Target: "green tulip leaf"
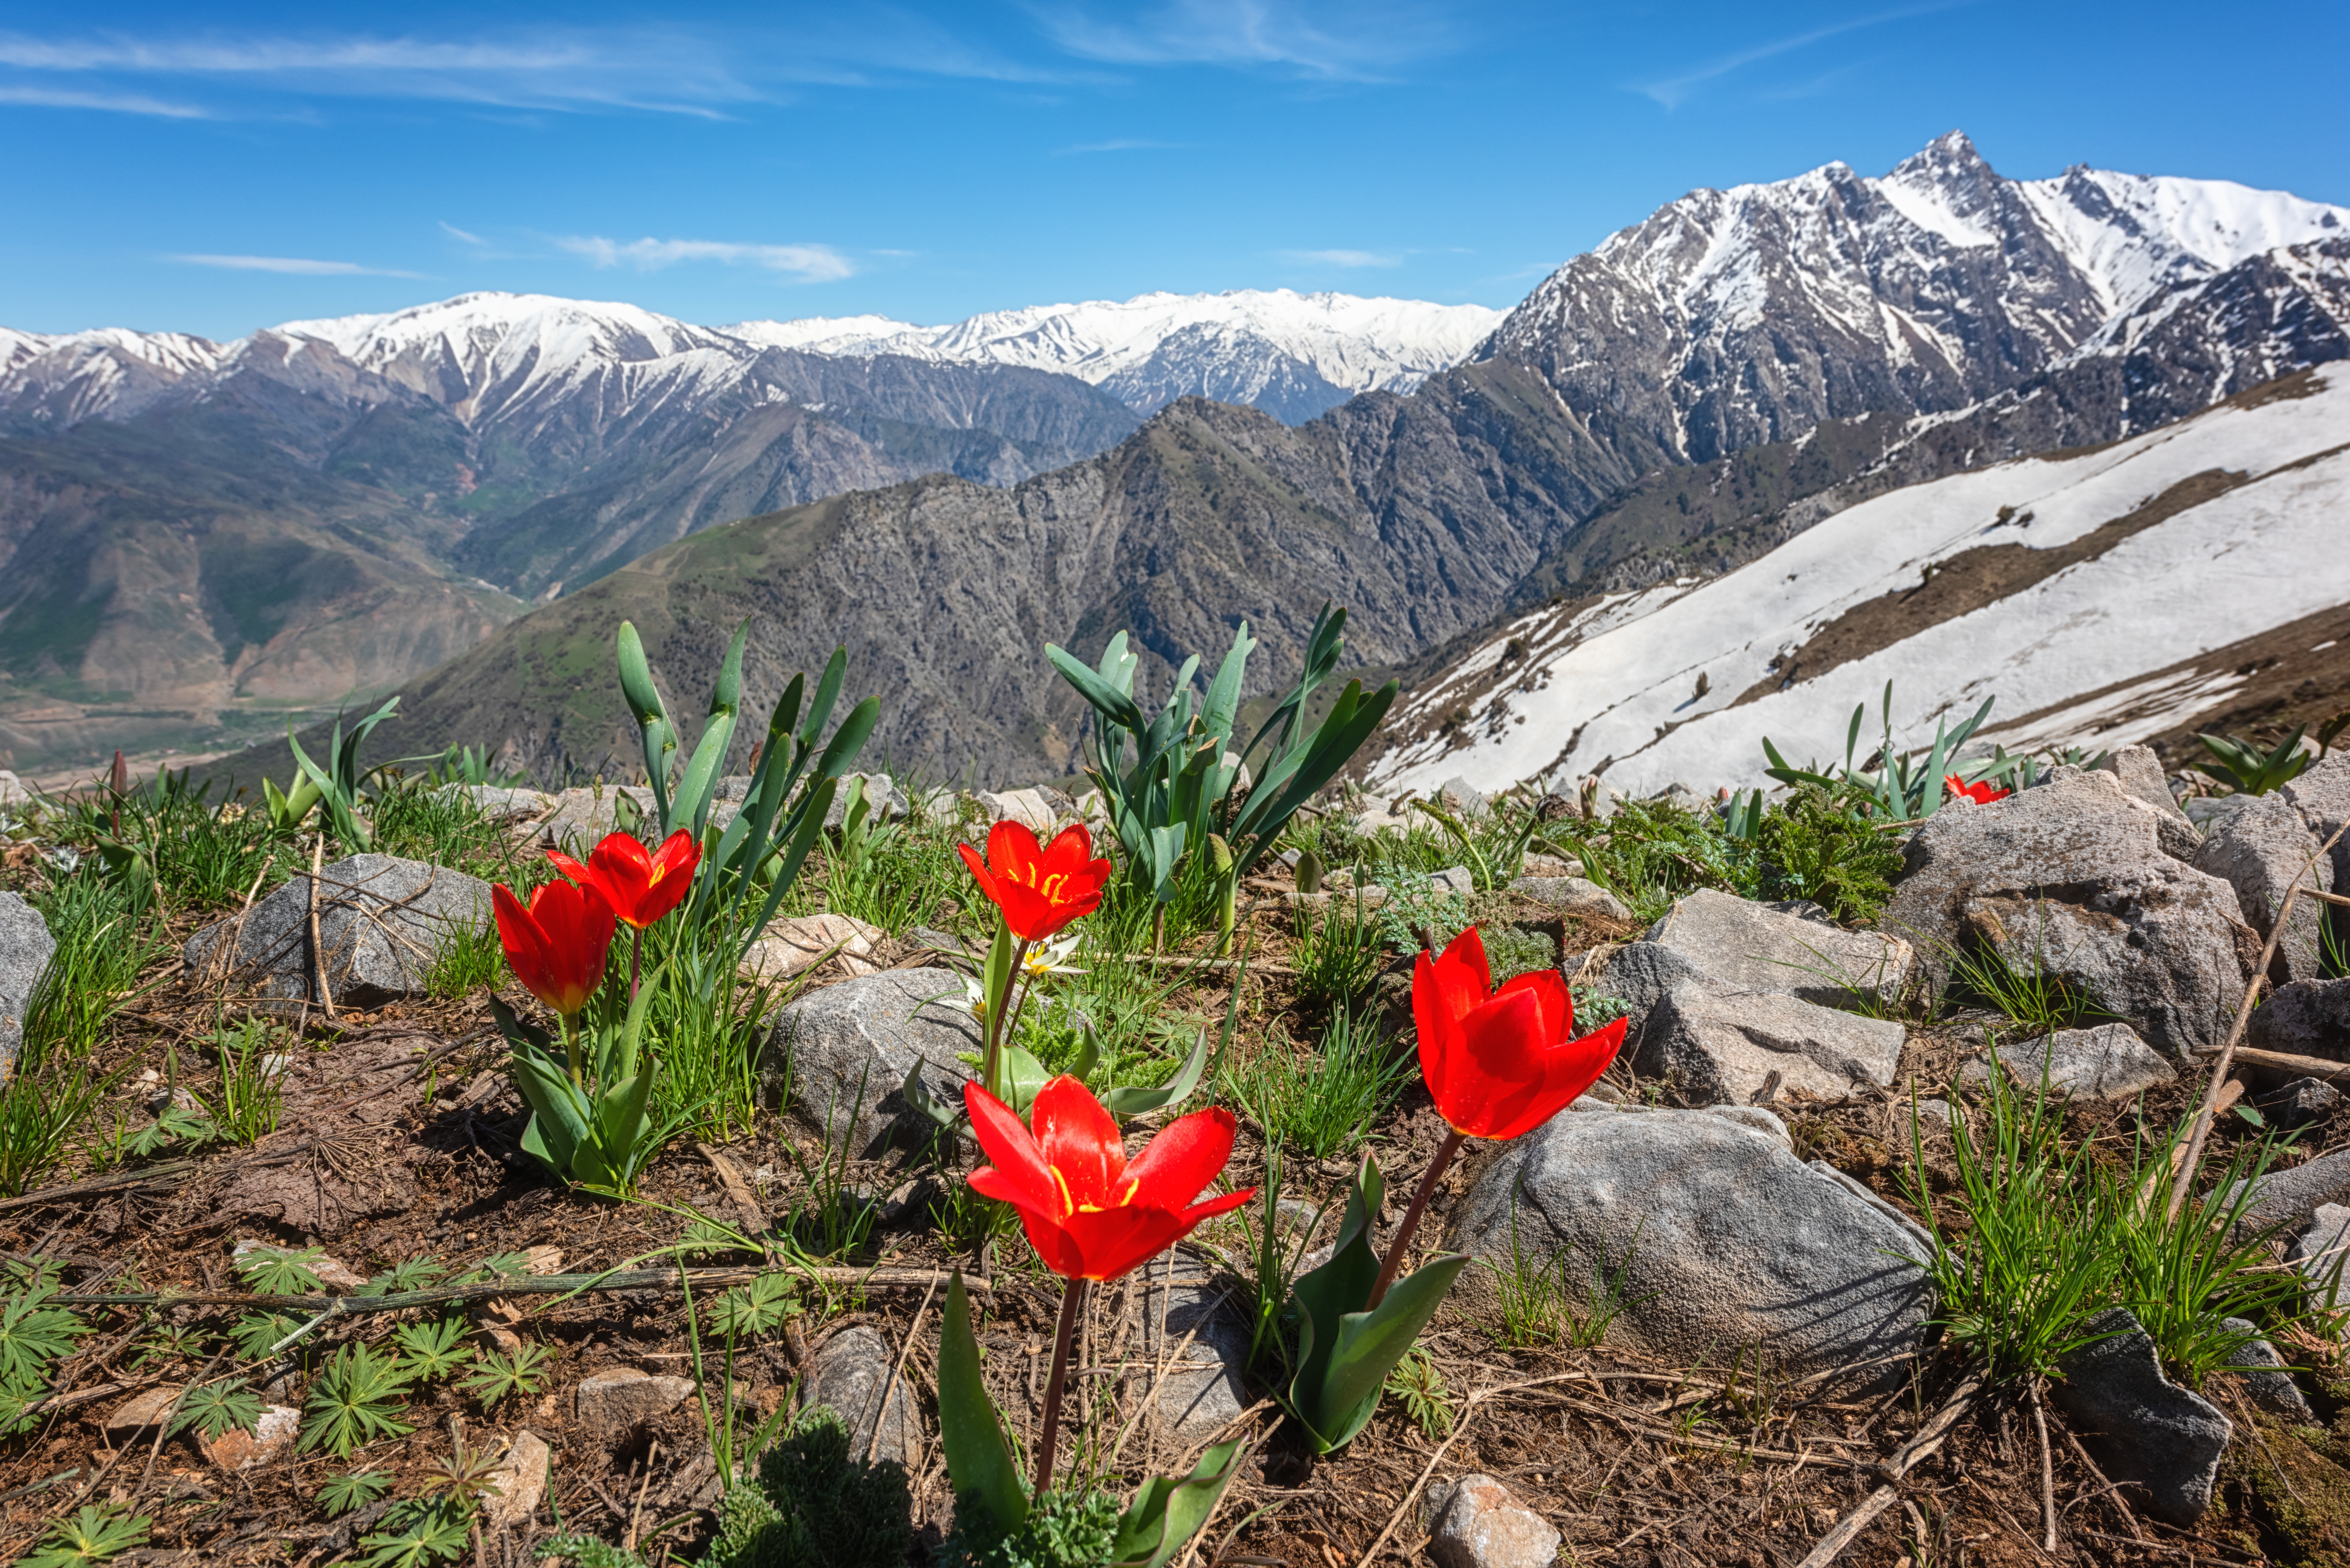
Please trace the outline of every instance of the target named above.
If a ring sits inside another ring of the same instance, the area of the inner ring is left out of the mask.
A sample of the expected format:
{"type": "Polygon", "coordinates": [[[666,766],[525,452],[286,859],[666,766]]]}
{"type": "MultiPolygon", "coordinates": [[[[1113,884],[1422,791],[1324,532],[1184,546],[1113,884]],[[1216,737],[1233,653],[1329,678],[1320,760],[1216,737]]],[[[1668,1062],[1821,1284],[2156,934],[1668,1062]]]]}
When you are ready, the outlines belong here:
{"type": "Polygon", "coordinates": [[[1004,1101],[1014,1112],[1024,1116],[1040,1091],[1053,1077],[1035,1055],[1019,1046],[1006,1043],[1000,1046],[999,1071],[1004,1079],[1004,1101]]]}
{"type": "Polygon", "coordinates": [[[926,1063],[919,1059],[910,1067],[899,1090],[909,1105],[920,1115],[941,1128],[952,1127],[962,1115],[962,1106],[941,1101],[932,1096],[921,1078],[921,1071],[926,1063]]]}
{"type": "Polygon", "coordinates": [[[1379,1211],[1385,1188],[1373,1158],[1365,1155],[1350,1189],[1331,1258],[1321,1266],[1297,1277],[1292,1286],[1292,1302],[1301,1319],[1297,1366],[1285,1403],[1311,1430],[1319,1431],[1322,1414],[1321,1394],[1333,1355],[1338,1347],[1345,1316],[1360,1313],[1378,1277],[1381,1262],[1369,1241],[1370,1219],[1379,1211]]]}
{"type": "Polygon", "coordinates": [[[1318,1452],[1327,1454],[1353,1440],[1376,1410],[1386,1378],[1418,1338],[1470,1257],[1456,1253],[1436,1260],[1392,1285],[1375,1311],[1344,1314],[1315,1401],[1315,1415],[1307,1421],[1318,1452]]]}
{"type": "Polygon", "coordinates": [[[941,1442],[952,1490],[958,1498],[975,1494],[993,1515],[998,1529],[1007,1534],[1017,1530],[1026,1518],[1030,1504],[1026,1489],[995,1410],[985,1391],[963,1278],[959,1270],[951,1275],[942,1319],[936,1377],[941,1442]]]}
{"type": "Polygon", "coordinates": [[[1138,1116],[1180,1102],[1194,1091],[1202,1077],[1208,1058],[1208,1034],[1204,1027],[1198,1032],[1192,1050],[1170,1079],[1156,1088],[1119,1087],[1111,1089],[1101,1103],[1116,1116],[1138,1116]]]}
{"type": "Polygon", "coordinates": [[[1246,1444],[1238,1440],[1209,1448],[1189,1476],[1180,1479],[1156,1476],[1146,1481],[1120,1520],[1107,1560],[1112,1568],[1161,1568],[1207,1521],[1236,1469],[1246,1444]]]}

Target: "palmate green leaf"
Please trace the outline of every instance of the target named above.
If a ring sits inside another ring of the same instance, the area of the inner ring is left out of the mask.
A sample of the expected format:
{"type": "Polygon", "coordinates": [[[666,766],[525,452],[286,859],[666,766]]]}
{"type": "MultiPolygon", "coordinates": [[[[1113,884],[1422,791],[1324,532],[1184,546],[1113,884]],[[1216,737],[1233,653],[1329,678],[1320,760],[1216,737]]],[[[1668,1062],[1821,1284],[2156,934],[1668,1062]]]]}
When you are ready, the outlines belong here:
{"type": "Polygon", "coordinates": [[[301,1326],[299,1321],[286,1314],[255,1313],[241,1316],[228,1333],[242,1360],[256,1360],[269,1354],[271,1349],[301,1326]]]}
{"type": "Polygon", "coordinates": [[[1120,1520],[1109,1559],[1112,1568],[1161,1568],[1198,1532],[1212,1513],[1244,1450],[1245,1441],[1237,1440],[1208,1448],[1190,1475],[1180,1478],[1154,1477],[1146,1481],[1120,1520]]]}
{"type": "Polygon", "coordinates": [[[151,1520],[146,1516],[128,1516],[110,1507],[85,1505],[73,1516],[55,1521],[42,1538],[38,1548],[21,1561],[20,1568],[94,1568],[143,1544],[149,1537],[151,1520]]]}
{"type": "Polygon", "coordinates": [[[470,1501],[454,1495],[411,1500],[396,1505],[384,1515],[379,1530],[361,1538],[359,1544],[369,1553],[360,1560],[361,1568],[422,1568],[457,1557],[468,1549],[474,1508],[470,1501]]]}
{"type": "Polygon", "coordinates": [[[1029,1497],[995,1410],[985,1391],[962,1274],[959,1270],[952,1273],[942,1319],[936,1379],[941,1440],[952,1490],[958,1497],[976,1493],[1003,1532],[1015,1531],[1028,1515],[1029,1497]]]}
{"type": "Polygon", "coordinates": [[[524,1345],[511,1356],[497,1351],[487,1351],[479,1357],[473,1374],[459,1386],[476,1397],[487,1412],[509,1397],[530,1397],[545,1386],[551,1353],[539,1345],[524,1345]]]}
{"type": "Polygon", "coordinates": [[[46,1381],[50,1364],[71,1350],[74,1340],[93,1331],[70,1310],[49,1304],[47,1289],[15,1293],[0,1303],[0,1381],[14,1385],[46,1381]]]}
{"type": "Polygon", "coordinates": [[[213,1381],[190,1387],[182,1394],[170,1430],[173,1436],[193,1426],[205,1439],[216,1438],[231,1429],[253,1430],[264,1414],[261,1400],[241,1378],[213,1381]]]}
{"type": "Polygon", "coordinates": [[[405,1392],[411,1380],[397,1358],[383,1355],[365,1344],[346,1345],[314,1380],[307,1403],[308,1415],[296,1449],[304,1453],[323,1446],[340,1459],[379,1438],[408,1435],[414,1428],[398,1418],[405,1407],[405,1392]]]}
{"type": "Polygon", "coordinates": [[[330,1478],[317,1490],[317,1501],[329,1517],[338,1517],[373,1501],[390,1489],[391,1478],[382,1471],[369,1469],[344,1473],[330,1478]]]}
{"type": "Polygon", "coordinates": [[[296,1250],[256,1246],[234,1263],[236,1270],[257,1293],[293,1295],[324,1291],[324,1282],[314,1268],[325,1260],[323,1250],[317,1248],[296,1250]]]}
{"type": "Polygon", "coordinates": [[[404,1324],[396,1330],[394,1338],[403,1355],[406,1374],[421,1382],[448,1376],[471,1359],[472,1350],[462,1343],[467,1326],[462,1318],[445,1318],[434,1321],[404,1324]]]}

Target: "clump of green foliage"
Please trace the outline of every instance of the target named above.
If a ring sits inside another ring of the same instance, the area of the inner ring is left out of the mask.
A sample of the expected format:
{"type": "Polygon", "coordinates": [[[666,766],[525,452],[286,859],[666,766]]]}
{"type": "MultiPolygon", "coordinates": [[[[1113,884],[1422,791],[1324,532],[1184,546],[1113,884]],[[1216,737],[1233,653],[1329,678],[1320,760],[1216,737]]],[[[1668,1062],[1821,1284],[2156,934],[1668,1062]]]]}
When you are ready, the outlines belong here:
{"type": "Polygon", "coordinates": [[[1754,844],[1756,893],[1764,899],[1811,899],[1841,921],[1858,923],[1875,919],[1892,895],[1892,879],[1902,868],[1902,857],[1892,831],[1879,820],[1864,817],[1846,808],[1828,789],[1806,782],[1783,801],[1768,805],[1757,826],[1754,844]]]}
{"type": "Polygon", "coordinates": [[[1752,846],[1731,836],[1711,812],[1692,812],[1666,800],[1626,800],[1607,820],[1571,819],[1554,826],[1551,836],[1566,844],[1586,866],[1586,876],[1619,897],[1643,923],[1659,919],[1678,898],[1702,888],[1724,889],[1750,897],[1755,892],[1752,846]]]}
{"type": "Polygon", "coordinates": [[[1378,1118],[1399,1094],[1411,1071],[1411,1057],[1393,1052],[1375,1022],[1358,1020],[1343,1007],[1333,1016],[1319,1050],[1303,1058],[1277,1039],[1253,1055],[1226,1069],[1225,1082],[1233,1098],[1248,1107],[1269,1138],[1318,1159],[1347,1154],[1362,1145],[1378,1118]]]}
{"type": "Polygon", "coordinates": [[[964,1506],[959,1499],[953,1526],[934,1559],[939,1568],[1097,1568],[1108,1561],[1115,1543],[1120,1510],[1114,1500],[1100,1490],[1044,1492],[1016,1532],[1003,1532],[985,1505],[964,1506]]]}
{"type": "MultiPolygon", "coordinates": [[[[824,1405],[806,1407],[759,1460],[757,1478],[732,1487],[721,1503],[719,1532],[705,1561],[714,1568],[894,1568],[904,1560],[910,1532],[911,1501],[903,1466],[891,1459],[869,1464],[851,1453],[851,1434],[837,1414],[824,1405]]],[[[1117,1516],[1114,1507],[1107,1517],[1113,1529],[1117,1516]]]]}
{"type": "Polygon", "coordinates": [[[50,1370],[56,1362],[72,1350],[74,1340],[93,1331],[72,1310],[52,1303],[57,1279],[52,1268],[15,1265],[10,1270],[8,1293],[0,1298],[0,1437],[24,1429],[34,1418],[25,1414],[26,1405],[47,1393],[50,1370]]]}

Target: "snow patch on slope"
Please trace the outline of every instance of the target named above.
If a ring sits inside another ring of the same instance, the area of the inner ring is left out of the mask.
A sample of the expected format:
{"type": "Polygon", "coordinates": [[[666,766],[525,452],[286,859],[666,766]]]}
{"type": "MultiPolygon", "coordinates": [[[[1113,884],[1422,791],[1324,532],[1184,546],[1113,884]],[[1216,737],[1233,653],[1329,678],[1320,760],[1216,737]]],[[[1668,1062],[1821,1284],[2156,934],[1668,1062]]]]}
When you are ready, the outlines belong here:
{"type": "MultiPolygon", "coordinates": [[[[1372,770],[1382,786],[1428,789],[1457,774],[1489,790],[1545,775],[1564,781],[1594,772],[1635,794],[1680,781],[1700,787],[1763,785],[1763,736],[1792,760],[1841,758],[1851,710],[1866,702],[1873,727],[1886,680],[1893,681],[1896,734],[1914,737],[1998,697],[1991,732],[2011,747],[2092,740],[2105,747],[2142,740],[2209,699],[2218,675],[2161,683],[2152,672],[2350,600],[2350,554],[2339,548],[2339,519],[2350,506],[2350,371],[2319,371],[2316,393],[2246,409],[2226,405],[2084,457],[2022,460],[1893,493],[1841,512],[1731,575],[1613,597],[1569,620],[1539,611],[1494,634],[1532,644],[1515,676],[1455,732],[1440,732],[1388,753],[1372,770]],[[1978,545],[2013,544],[2044,551],[2074,540],[2191,477],[2215,470],[2251,477],[2023,590],[1908,636],[1874,653],[1742,704],[1741,695],[1776,674],[1782,659],[1849,609],[1917,586],[1925,568],[1978,545]],[[2085,699],[2134,680],[2137,691],[2085,699]]],[[[1426,728],[1462,699],[1456,676],[1416,696],[1396,722],[1426,728]]],[[[1461,670],[1493,668],[1483,649],[1461,670]]]]}

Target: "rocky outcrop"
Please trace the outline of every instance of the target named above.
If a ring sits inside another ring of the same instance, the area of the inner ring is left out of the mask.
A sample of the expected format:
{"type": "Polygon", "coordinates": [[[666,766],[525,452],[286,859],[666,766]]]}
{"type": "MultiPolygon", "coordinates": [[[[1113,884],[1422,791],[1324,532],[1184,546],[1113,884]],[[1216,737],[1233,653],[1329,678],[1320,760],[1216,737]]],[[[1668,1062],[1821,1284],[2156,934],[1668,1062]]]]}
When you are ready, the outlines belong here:
{"type": "Polygon", "coordinates": [[[2050,782],[1987,805],[1952,802],[1926,821],[1908,841],[1905,869],[1880,924],[1916,941],[1923,968],[1939,988],[1950,982],[1953,961],[1964,950],[1988,949],[2018,969],[2060,978],[2074,992],[2127,1020],[2150,1044],[2173,1056],[2222,1042],[2261,943],[2241,918],[2234,888],[2183,864],[2160,850],[2155,809],[2126,795],[2114,774],[2059,767],[2050,782]]]}
{"type": "Polygon", "coordinates": [[[1642,1077],[1669,1079],[1680,1097],[1694,1104],[1751,1103],[1775,1073],[1781,1088],[1838,1099],[1861,1084],[1889,1085],[1895,1076],[1906,1034],[1903,1025],[1814,1005],[1784,995],[1752,992],[1721,993],[1696,981],[1683,981],[1647,1016],[1632,1065],[1642,1077]]]}
{"type": "Polygon", "coordinates": [[[2219,825],[2201,844],[2194,862],[2198,868],[2228,882],[2236,892],[2243,919],[2264,940],[2272,936],[2290,889],[2299,881],[2304,891],[2296,899],[2272,963],[2272,976],[2282,981],[2317,979],[2323,971],[2322,926],[2326,905],[2307,896],[2307,890],[2334,891],[2331,857],[2321,857],[2299,811],[2281,793],[2253,796],[2219,825]]]}

